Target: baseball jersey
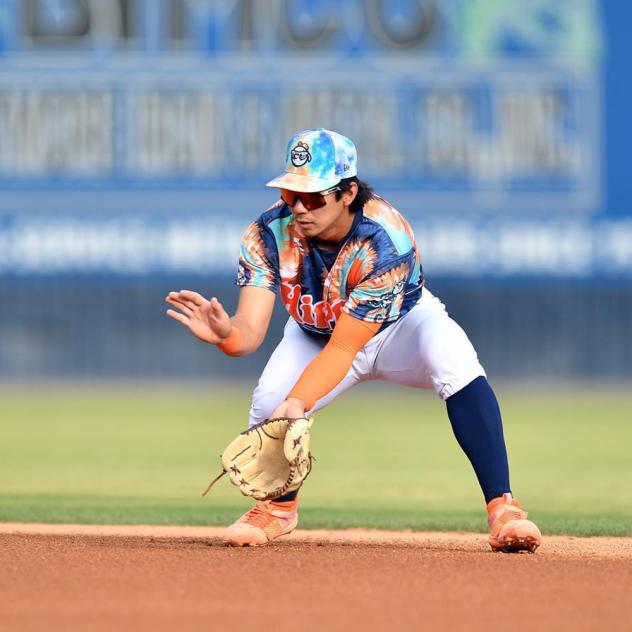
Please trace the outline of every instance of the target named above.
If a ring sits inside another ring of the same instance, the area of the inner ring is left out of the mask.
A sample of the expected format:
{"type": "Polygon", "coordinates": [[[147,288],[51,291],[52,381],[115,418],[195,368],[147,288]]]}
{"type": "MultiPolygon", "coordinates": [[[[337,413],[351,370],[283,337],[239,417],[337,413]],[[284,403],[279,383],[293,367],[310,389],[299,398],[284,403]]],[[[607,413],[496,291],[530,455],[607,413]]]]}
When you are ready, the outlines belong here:
{"type": "Polygon", "coordinates": [[[374,196],[355,217],[350,231],[340,243],[334,257],[322,252],[311,239],[301,235],[294,226],[291,208],[281,200],[249,225],[242,239],[236,285],[260,287],[279,292],[285,308],[304,331],[330,336],[342,310],[357,318],[371,323],[382,323],[381,330],[403,317],[419,300],[424,280],[420,257],[411,227],[402,215],[382,198],[374,196]]]}

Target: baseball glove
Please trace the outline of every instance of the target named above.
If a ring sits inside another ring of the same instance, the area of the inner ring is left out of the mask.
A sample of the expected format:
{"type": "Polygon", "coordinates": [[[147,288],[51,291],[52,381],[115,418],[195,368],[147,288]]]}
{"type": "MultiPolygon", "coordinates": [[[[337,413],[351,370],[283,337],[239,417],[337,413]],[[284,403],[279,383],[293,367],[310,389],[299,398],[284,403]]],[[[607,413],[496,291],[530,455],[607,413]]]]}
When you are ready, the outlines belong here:
{"type": "Polygon", "coordinates": [[[314,419],[301,418],[297,419],[278,418],[265,421],[254,426],[239,435],[229,444],[220,456],[223,470],[210,484],[203,494],[204,497],[218,479],[228,472],[232,484],[237,486],[244,495],[253,497],[258,500],[272,500],[298,489],[311,470],[313,456],[309,450],[310,438],[310,428],[314,419]]]}

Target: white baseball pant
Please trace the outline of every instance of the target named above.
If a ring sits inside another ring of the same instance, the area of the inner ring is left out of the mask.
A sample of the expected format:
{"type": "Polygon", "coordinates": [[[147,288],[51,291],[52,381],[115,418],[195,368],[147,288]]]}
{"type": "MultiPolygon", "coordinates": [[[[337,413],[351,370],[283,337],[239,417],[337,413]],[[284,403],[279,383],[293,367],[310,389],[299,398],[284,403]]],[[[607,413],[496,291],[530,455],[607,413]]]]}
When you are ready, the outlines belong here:
{"type": "MultiPolygon", "coordinates": [[[[485,375],[474,348],[462,328],[449,317],[443,303],[424,287],[420,300],[403,318],[376,335],[358,352],[346,376],[333,390],[317,401],[311,412],[315,412],[325,407],[342,393],[358,383],[370,380],[383,380],[422,389],[434,389],[438,396],[444,400],[459,391],[476,378],[485,375]]],[[[284,336],[272,354],[253,393],[249,419],[250,426],[265,420],[285,398],[309,363],[325,346],[327,339],[320,340],[305,333],[291,317],[284,328],[284,336]]]]}

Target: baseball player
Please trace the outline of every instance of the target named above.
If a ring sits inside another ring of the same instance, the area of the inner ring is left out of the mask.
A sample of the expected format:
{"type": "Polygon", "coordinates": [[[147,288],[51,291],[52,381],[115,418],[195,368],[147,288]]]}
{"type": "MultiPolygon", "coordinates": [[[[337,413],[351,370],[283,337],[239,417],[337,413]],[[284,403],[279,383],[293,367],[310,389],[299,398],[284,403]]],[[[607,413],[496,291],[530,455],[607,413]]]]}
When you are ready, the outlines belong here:
{"type": "MultiPolygon", "coordinates": [[[[275,417],[301,418],[320,410],[353,385],[366,380],[385,380],[423,389],[432,389],[444,400],[456,439],[472,464],[487,504],[491,548],[495,551],[533,551],[540,545],[541,533],[511,494],[507,457],[498,403],[470,341],[459,325],[449,317],[443,304],[425,286],[419,250],[407,220],[358,177],[354,142],[335,132],[321,128],[302,131],[291,138],[287,147],[285,172],[266,184],[280,190],[280,200],[249,225],[242,239],[237,280],[240,291],[237,311],[231,318],[219,301],[188,290],[170,292],[166,299],[172,307],[166,314],[189,328],[194,335],[229,355],[240,356],[255,352],[266,335],[277,291],[290,315],[282,338],[268,362],[253,393],[249,419],[250,426],[275,417]]],[[[264,544],[295,529],[298,519],[298,497],[295,491],[273,501],[260,501],[226,530],[225,541],[236,546],[264,544]]]]}

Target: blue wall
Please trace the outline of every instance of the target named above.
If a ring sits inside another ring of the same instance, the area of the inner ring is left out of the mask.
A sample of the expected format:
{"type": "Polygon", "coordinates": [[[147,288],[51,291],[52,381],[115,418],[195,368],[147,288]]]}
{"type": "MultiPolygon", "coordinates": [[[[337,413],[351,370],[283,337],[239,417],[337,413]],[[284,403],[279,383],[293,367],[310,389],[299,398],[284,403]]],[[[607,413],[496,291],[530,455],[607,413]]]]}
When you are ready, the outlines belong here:
{"type": "Polygon", "coordinates": [[[281,170],[285,141],[296,129],[322,125],[350,135],[358,144],[360,173],[410,219],[422,251],[429,284],[471,336],[492,376],[608,378],[631,375],[632,233],[632,187],[628,174],[632,88],[629,77],[631,5],[623,1],[563,0],[553,3],[525,3],[521,0],[327,1],[275,0],[265,3],[238,2],[226,13],[213,4],[163,0],[128,0],[108,4],[111,20],[101,25],[87,3],[23,2],[12,0],[0,8],[0,292],[0,376],[16,377],[70,375],[256,375],[279,334],[284,315],[280,310],[264,348],[253,357],[230,361],[199,344],[164,316],[163,295],[172,287],[189,286],[234,302],[233,277],[241,232],[251,219],[274,201],[275,194],[262,184],[281,170]]]}
{"type": "MultiPolygon", "coordinates": [[[[230,358],[193,338],[186,329],[166,317],[164,297],[169,290],[190,287],[208,295],[215,293],[229,309],[236,305],[236,289],[226,281],[187,277],[158,280],[137,279],[119,283],[29,281],[25,283],[0,282],[0,290],[5,306],[0,315],[0,376],[20,378],[63,376],[130,376],[203,378],[208,377],[242,377],[254,381],[280,337],[287,315],[278,304],[266,341],[257,353],[240,359],[230,358]]],[[[629,330],[632,319],[632,292],[608,283],[589,285],[565,282],[511,284],[436,280],[428,285],[446,303],[449,313],[463,326],[473,342],[491,379],[526,378],[543,382],[562,379],[618,379],[632,377],[632,352],[629,330]]]]}

